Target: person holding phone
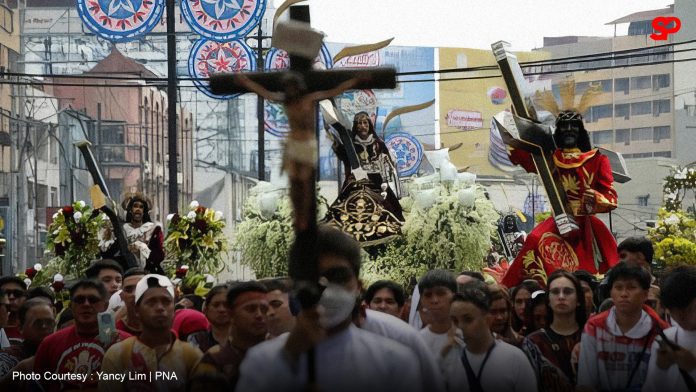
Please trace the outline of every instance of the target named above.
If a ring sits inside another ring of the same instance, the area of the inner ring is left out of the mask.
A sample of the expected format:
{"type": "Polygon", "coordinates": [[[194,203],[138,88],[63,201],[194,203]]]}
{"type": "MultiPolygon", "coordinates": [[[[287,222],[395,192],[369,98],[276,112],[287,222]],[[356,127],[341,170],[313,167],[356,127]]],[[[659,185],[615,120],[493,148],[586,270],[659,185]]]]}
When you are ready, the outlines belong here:
{"type": "Polygon", "coordinates": [[[696,325],[696,265],[674,267],[664,278],[660,298],[663,305],[669,312],[676,325],[661,332],[653,346],[646,380],[643,390],[647,392],[658,391],[696,391],[696,325]]]}

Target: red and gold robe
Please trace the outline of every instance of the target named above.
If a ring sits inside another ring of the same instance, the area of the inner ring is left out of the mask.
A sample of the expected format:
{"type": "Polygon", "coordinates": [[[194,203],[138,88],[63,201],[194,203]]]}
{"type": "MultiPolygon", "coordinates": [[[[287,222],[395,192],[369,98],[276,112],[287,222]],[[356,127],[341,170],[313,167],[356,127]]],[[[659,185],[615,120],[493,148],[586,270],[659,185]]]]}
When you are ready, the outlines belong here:
{"type": "MultiPolygon", "coordinates": [[[[545,285],[548,275],[556,269],[564,269],[570,271],[585,270],[591,273],[604,273],[618,262],[617,245],[615,239],[603,222],[592,215],[609,211],[617,207],[617,195],[613,185],[613,177],[609,159],[595,149],[585,152],[575,149],[559,149],[554,152],[553,157],[557,170],[554,175],[559,176],[567,196],[569,211],[573,214],[580,229],[578,235],[568,238],[560,235],[553,217],[548,218],[534,228],[527,238],[523,247],[500,282],[509,288],[515,286],[525,279],[534,279],[545,285]],[[583,197],[587,192],[592,194],[594,203],[585,204],[583,197]]],[[[517,149],[510,151],[511,162],[522,165],[528,172],[536,172],[535,167],[528,153],[517,149]]]]}

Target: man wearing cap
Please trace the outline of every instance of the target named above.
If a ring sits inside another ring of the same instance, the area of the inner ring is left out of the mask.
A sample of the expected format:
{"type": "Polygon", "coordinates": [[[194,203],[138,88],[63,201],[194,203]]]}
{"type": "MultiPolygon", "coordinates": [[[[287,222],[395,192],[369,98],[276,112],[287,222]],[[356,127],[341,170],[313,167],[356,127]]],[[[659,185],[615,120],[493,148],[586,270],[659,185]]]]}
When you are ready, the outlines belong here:
{"type": "Polygon", "coordinates": [[[97,387],[97,380],[96,375],[101,369],[103,356],[108,347],[116,341],[128,338],[129,334],[117,330],[112,332],[107,341],[100,341],[99,334],[98,313],[106,311],[107,303],[107,292],[102,282],[90,279],[83,279],[74,284],[70,289],[71,302],[70,307],[74,316],[74,325],[58,331],[44,338],[36,351],[33,369],[35,373],[46,374],[53,374],[51,378],[42,378],[41,383],[43,388],[46,392],[80,389],[93,389],[97,387]]]}
{"type": "Polygon", "coordinates": [[[171,329],[174,315],[174,287],[167,277],[155,274],[149,274],[142,277],[135,287],[135,313],[141,324],[142,330],[139,336],[129,338],[112,346],[105,354],[102,369],[104,376],[128,374],[124,379],[113,378],[109,379],[103,378],[99,381],[99,391],[122,391],[147,387],[151,382],[157,384],[158,388],[169,391],[184,391],[191,372],[202,356],[200,350],[185,342],[179,341],[171,329]]]}

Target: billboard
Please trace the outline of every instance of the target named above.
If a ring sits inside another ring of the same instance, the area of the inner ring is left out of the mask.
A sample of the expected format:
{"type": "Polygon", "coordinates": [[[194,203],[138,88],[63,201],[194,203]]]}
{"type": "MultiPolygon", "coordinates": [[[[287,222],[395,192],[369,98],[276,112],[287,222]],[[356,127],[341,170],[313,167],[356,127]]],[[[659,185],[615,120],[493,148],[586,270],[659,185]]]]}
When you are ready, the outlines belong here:
{"type": "MultiPolygon", "coordinates": [[[[348,118],[352,120],[353,115],[359,111],[367,111],[375,124],[375,130],[381,138],[386,139],[391,134],[406,133],[416,138],[421,144],[433,145],[435,138],[435,109],[434,105],[424,109],[399,115],[393,118],[384,126],[384,119],[395,109],[431,101],[435,98],[435,87],[432,74],[399,76],[397,88],[393,90],[361,90],[344,94],[336,98],[336,103],[348,118]]],[[[397,73],[434,70],[435,49],[428,47],[412,47],[390,46],[379,50],[343,58],[335,63],[333,68],[363,68],[381,66],[395,66],[397,73]]],[[[334,170],[328,163],[337,161],[330,147],[331,143],[325,135],[322,138],[321,150],[322,155],[329,154],[332,159],[322,159],[322,179],[334,170]]],[[[342,49],[353,44],[327,43],[330,52],[333,57],[342,49]]]]}
{"type": "MultiPolygon", "coordinates": [[[[468,167],[468,171],[481,175],[504,176],[508,171],[500,170],[495,158],[491,164],[491,156],[495,157],[499,154],[506,154],[506,149],[495,149],[496,145],[491,142],[491,118],[496,114],[509,108],[511,104],[502,77],[494,77],[501,74],[498,70],[491,50],[452,48],[439,48],[439,69],[449,69],[491,66],[496,67],[490,70],[473,71],[443,74],[439,86],[439,103],[441,143],[446,147],[456,146],[461,143],[460,147],[450,152],[451,161],[459,168],[468,167]],[[491,154],[491,146],[495,147],[491,154]]],[[[520,62],[547,59],[551,56],[547,52],[516,52],[520,62]]]]}

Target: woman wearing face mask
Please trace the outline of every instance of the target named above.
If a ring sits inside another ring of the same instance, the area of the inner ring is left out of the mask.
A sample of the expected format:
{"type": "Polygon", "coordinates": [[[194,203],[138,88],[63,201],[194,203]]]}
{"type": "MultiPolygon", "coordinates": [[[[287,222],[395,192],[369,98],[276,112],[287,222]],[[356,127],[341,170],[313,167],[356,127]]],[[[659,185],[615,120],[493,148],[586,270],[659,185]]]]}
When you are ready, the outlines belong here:
{"type": "Polygon", "coordinates": [[[576,382],[576,371],[571,362],[571,358],[574,347],[579,343],[586,318],[585,303],[582,293],[582,287],[576,277],[571,273],[564,270],[555,270],[548,279],[548,294],[546,304],[546,322],[547,326],[531,334],[524,339],[522,347],[529,358],[536,373],[540,388],[544,392],[573,390],[576,382]]]}

